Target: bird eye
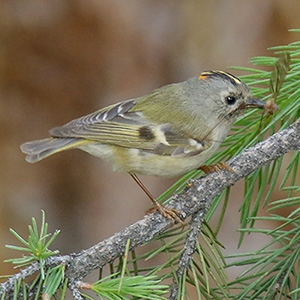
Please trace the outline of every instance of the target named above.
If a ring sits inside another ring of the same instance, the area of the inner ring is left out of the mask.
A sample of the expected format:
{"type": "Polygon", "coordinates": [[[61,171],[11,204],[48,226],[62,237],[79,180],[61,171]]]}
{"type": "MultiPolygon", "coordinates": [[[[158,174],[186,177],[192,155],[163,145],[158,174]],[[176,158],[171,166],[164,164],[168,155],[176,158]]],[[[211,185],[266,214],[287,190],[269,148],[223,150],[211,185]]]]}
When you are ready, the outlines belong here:
{"type": "Polygon", "coordinates": [[[225,99],[226,103],[229,105],[234,105],[236,102],[236,98],[233,96],[227,96],[225,99]]]}

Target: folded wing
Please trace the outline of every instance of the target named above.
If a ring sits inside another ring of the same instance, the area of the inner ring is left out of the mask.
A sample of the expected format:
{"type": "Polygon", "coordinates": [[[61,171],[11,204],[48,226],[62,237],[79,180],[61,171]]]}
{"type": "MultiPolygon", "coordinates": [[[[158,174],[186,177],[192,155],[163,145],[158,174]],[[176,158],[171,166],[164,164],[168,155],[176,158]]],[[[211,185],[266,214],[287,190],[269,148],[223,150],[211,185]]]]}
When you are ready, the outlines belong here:
{"type": "Polygon", "coordinates": [[[75,138],[82,139],[129,148],[134,148],[161,155],[168,155],[176,157],[191,156],[199,154],[206,148],[204,143],[186,135],[181,132],[169,123],[163,124],[156,124],[150,121],[144,116],[142,112],[132,110],[135,104],[135,100],[129,100],[108,107],[86,116],[72,121],[63,126],[54,128],[50,132],[51,136],[55,138],[75,138]]]}

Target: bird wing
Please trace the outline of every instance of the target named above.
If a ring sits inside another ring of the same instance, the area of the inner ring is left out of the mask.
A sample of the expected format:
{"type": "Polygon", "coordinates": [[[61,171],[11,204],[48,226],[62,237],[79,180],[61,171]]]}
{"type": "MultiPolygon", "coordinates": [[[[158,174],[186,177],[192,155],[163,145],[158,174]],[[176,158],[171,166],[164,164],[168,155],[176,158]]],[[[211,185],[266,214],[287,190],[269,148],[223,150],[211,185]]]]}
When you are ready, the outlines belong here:
{"type": "Polygon", "coordinates": [[[151,122],[145,117],[141,111],[132,110],[136,103],[134,99],[118,103],[105,108],[83,117],[74,120],[62,126],[51,129],[50,133],[52,137],[63,138],[77,138],[86,139],[107,144],[115,145],[128,148],[134,148],[161,155],[165,155],[177,157],[193,156],[198,154],[207,148],[202,141],[197,140],[182,133],[169,123],[157,124],[151,122]]]}

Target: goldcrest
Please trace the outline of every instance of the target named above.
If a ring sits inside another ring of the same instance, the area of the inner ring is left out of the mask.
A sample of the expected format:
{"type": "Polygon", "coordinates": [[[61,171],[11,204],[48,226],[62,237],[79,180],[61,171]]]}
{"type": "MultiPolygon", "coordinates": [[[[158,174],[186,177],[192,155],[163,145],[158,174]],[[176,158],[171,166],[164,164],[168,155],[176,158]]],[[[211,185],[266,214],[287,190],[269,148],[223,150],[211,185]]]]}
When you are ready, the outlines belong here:
{"type": "Polygon", "coordinates": [[[179,83],[170,84],[157,89],[145,96],[120,102],[99,110],[86,116],[76,119],[64,125],[50,130],[50,138],[24,143],[20,149],[27,155],[26,160],[31,163],[36,162],[58,152],[77,148],[104,159],[112,163],[114,170],[127,172],[132,175],[141,174],[172,177],[184,174],[203,165],[217,150],[226,137],[231,127],[238,117],[244,113],[247,108],[264,108],[264,103],[252,97],[248,86],[236,77],[223,71],[207,71],[198,76],[179,83]]]}

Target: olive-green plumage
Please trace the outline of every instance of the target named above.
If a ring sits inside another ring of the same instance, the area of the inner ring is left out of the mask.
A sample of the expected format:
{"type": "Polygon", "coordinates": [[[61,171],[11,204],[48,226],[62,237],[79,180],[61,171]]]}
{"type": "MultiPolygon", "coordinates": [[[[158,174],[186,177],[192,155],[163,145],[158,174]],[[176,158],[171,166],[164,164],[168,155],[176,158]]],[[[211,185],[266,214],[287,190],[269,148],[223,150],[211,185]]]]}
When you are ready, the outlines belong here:
{"type": "Polygon", "coordinates": [[[209,157],[216,152],[222,142],[226,137],[234,121],[249,107],[264,107],[263,103],[252,97],[248,86],[232,75],[221,71],[203,72],[199,78],[192,78],[180,83],[171,84],[155,90],[149,95],[115,104],[78,119],[72,121],[63,126],[50,130],[51,138],[26,143],[21,146],[22,151],[27,154],[26,161],[33,163],[61,151],[77,148],[110,161],[116,170],[120,170],[135,173],[170,177],[183,174],[204,164],[209,157]]]}

